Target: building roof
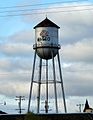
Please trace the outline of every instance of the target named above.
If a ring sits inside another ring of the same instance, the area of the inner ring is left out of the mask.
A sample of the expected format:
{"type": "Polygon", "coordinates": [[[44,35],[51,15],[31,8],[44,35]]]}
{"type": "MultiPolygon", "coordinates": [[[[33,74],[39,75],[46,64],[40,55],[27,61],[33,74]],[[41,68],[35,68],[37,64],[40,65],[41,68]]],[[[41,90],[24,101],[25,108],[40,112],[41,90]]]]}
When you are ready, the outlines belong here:
{"type": "Polygon", "coordinates": [[[87,98],[86,101],[85,106],[83,112],[87,112],[85,111],[90,109],[91,110],[93,110],[92,108],[90,108],[87,98]]]}
{"type": "Polygon", "coordinates": [[[8,114],[4,112],[0,110],[0,114],[8,114]]]}
{"type": "Polygon", "coordinates": [[[46,17],[45,19],[34,27],[34,29],[38,27],[53,27],[60,28],[60,27],[51,21],[46,17]]]}

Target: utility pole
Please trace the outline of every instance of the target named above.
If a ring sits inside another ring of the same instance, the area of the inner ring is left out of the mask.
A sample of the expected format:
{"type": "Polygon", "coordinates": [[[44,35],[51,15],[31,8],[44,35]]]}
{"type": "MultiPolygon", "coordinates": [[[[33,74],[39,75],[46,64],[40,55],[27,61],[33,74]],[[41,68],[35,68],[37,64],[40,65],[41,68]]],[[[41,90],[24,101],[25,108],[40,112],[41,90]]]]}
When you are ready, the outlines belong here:
{"type": "Polygon", "coordinates": [[[18,100],[18,109],[15,110],[19,110],[20,115],[21,113],[23,112],[21,111],[26,109],[22,109],[21,106],[22,100],[25,100],[24,96],[16,96],[16,99],[14,100],[18,100]]]}
{"type": "Polygon", "coordinates": [[[6,105],[6,101],[2,102],[4,103],[0,103],[2,105],[6,105]]]}
{"type": "Polygon", "coordinates": [[[81,114],[81,109],[84,104],[77,104],[78,105],[75,105],[79,107],[79,111],[81,114]]]}

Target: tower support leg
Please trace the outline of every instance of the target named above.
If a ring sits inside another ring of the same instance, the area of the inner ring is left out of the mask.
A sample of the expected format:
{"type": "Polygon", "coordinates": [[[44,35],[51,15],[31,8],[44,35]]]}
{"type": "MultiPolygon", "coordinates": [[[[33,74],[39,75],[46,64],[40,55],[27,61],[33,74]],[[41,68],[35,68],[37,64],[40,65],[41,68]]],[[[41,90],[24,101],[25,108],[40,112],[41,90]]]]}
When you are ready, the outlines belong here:
{"type": "Polygon", "coordinates": [[[34,75],[35,66],[36,56],[36,52],[35,50],[34,59],[32,71],[31,83],[30,88],[29,98],[28,105],[28,114],[30,111],[30,106],[31,102],[32,90],[33,83],[34,75]]]}
{"type": "Polygon", "coordinates": [[[45,108],[45,112],[48,113],[48,60],[46,60],[46,95],[45,108]]]}
{"type": "Polygon", "coordinates": [[[37,103],[37,113],[39,113],[40,109],[40,96],[41,84],[41,77],[42,65],[42,59],[40,57],[39,70],[39,75],[38,86],[38,90],[37,103]]]}
{"type": "Polygon", "coordinates": [[[56,113],[58,113],[58,109],[57,100],[57,92],[56,83],[56,79],[55,66],[54,60],[53,51],[51,51],[52,57],[53,69],[53,73],[54,85],[54,89],[55,97],[55,101],[56,113]]]}
{"type": "Polygon", "coordinates": [[[64,106],[65,113],[67,113],[66,105],[65,96],[64,88],[63,83],[62,74],[60,61],[59,52],[58,50],[57,59],[58,57],[58,62],[60,75],[61,83],[62,93],[64,106]]]}

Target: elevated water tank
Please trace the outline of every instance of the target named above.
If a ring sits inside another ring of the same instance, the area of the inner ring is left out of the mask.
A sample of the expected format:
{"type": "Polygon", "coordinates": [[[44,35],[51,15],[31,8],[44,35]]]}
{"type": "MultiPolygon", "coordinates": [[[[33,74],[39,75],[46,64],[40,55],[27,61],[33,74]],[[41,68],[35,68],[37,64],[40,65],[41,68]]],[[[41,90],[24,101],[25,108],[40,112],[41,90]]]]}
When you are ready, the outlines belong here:
{"type": "Polygon", "coordinates": [[[33,45],[33,49],[36,49],[36,51],[39,57],[43,59],[51,59],[52,57],[52,53],[54,58],[58,52],[59,48],[60,50],[60,45],[58,43],[58,29],[61,28],[47,18],[41,22],[34,27],[35,31],[35,44],[33,45]]]}

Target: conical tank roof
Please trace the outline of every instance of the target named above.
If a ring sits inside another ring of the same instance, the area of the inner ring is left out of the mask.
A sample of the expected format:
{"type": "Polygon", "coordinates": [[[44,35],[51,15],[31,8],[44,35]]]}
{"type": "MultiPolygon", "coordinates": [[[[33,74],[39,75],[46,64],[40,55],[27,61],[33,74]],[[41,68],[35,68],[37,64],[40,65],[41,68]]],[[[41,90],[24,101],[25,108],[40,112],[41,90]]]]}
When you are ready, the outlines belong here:
{"type": "Polygon", "coordinates": [[[38,27],[53,27],[60,28],[60,27],[51,21],[46,17],[45,19],[34,27],[34,29],[38,27]]]}

